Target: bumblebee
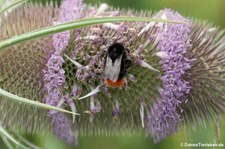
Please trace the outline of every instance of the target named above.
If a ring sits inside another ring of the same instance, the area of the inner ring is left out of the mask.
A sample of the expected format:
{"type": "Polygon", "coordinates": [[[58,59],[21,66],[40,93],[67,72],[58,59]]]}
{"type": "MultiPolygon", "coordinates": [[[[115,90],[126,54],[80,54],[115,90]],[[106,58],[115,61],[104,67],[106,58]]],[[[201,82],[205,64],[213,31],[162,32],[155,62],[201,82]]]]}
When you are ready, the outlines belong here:
{"type": "Polygon", "coordinates": [[[126,77],[127,71],[131,64],[131,62],[129,54],[129,50],[124,47],[121,43],[114,43],[108,48],[105,58],[104,75],[105,81],[104,81],[106,86],[116,88],[125,86],[126,82],[126,77]]]}

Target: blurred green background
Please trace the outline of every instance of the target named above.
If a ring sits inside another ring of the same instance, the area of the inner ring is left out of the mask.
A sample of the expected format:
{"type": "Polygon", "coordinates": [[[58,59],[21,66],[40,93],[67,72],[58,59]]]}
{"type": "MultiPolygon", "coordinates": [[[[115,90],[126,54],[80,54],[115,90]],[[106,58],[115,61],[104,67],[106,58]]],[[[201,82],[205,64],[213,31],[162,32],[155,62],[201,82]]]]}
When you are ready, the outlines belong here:
{"type": "MultiPolygon", "coordinates": [[[[190,128],[184,129],[167,138],[167,139],[156,145],[153,143],[151,138],[143,136],[141,138],[139,135],[130,137],[119,136],[115,137],[79,137],[79,146],[77,147],[70,146],[66,144],[62,141],[53,136],[26,136],[29,138],[36,144],[46,149],[71,149],[75,148],[78,149],[138,149],[161,149],[170,148],[174,149],[187,148],[191,149],[197,147],[182,147],[181,143],[214,143],[214,131],[215,127],[208,124],[205,128],[199,127],[196,128],[196,131],[190,128]]],[[[225,28],[225,0],[85,0],[86,3],[91,4],[99,4],[103,2],[115,7],[120,8],[130,8],[140,10],[146,10],[157,11],[164,8],[170,8],[175,10],[185,16],[195,18],[195,19],[206,20],[223,29],[225,28]]],[[[221,143],[223,143],[225,149],[225,124],[222,124],[221,129],[221,143]]],[[[212,147],[206,147],[209,148],[214,148],[212,147]]]]}
{"type": "MultiPolygon", "coordinates": [[[[211,125],[207,125],[205,128],[197,127],[195,131],[191,128],[183,129],[177,133],[176,133],[160,143],[155,145],[150,137],[140,136],[125,137],[120,136],[116,137],[79,137],[79,145],[76,149],[152,149],[160,149],[171,148],[175,149],[186,148],[192,149],[197,147],[182,147],[181,144],[182,142],[185,146],[185,143],[214,143],[214,131],[215,127],[211,125]]],[[[225,27],[225,0],[83,0],[89,4],[94,4],[106,3],[117,8],[128,8],[140,10],[146,10],[157,11],[164,8],[170,8],[177,11],[183,15],[187,17],[191,17],[196,19],[205,20],[212,23],[216,26],[218,26],[223,30],[225,27]]],[[[71,149],[76,148],[67,145],[58,139],[52,136],[44,137],[40,136],[32,140],[36,143],[47,149],[71,149]]],[[[221,143],[225,144],[225,124],[222,124],[221,129],[221,143]]],[[[209,148],[214,148],[212,147],[206,147],[209,148]]],[[[218,148],[223,148],[222,146],[218,148]]]]}
{"type": "Polygon", "coordinates": [[[217,26],[219,26],[223,28],[225,27],[225,0],[84,0],[86,3],[97,4],[104,2],[112,6],[122,8],[130,8],[140,10],[148,10],[157,11],[164,8],[170,8],[177,11],[183,15],[187,16],[188,17],[192,17],[198,19],[209,20],[207,21],[212,22],[217,26]]]}
{"type": "MultiPolygon", "coordinates": [[[[158,144],[154,144],[151,139],[150,137],[140,136],[132,136],[123,137],[125,136],[109,137],[80,137],[79,140],[79,146],[76,147],[70,146],[64,143],[55,137],[51,136],[46,137],[40,136],[36,138],[33,139],[35,139],[35,143],[40,145],[46,149],[75,149],[73,148],[80,149],[185,149],[183,148],[193,149],[197,147],[184,147],[185,143],[195,143],[193,144],[200,143],[214,143],[214,126],[212,126],[208,125],[208,126],[204,128],[200,127],[195,129],[195,131],[190,129],[192,128],[184,129],[183,129],[177,133],[169,137],[160,143],[158,144]]],[[[225,144],[225,123],[221,128],[221,142],[224,146],[225,144]]],[[[202,148],[206,148],[211,149],[214,147],[199,147],[202,148]]],[[[220,148],[225,148],[225,146],[223,147],[217,147],[220,148]]]]}

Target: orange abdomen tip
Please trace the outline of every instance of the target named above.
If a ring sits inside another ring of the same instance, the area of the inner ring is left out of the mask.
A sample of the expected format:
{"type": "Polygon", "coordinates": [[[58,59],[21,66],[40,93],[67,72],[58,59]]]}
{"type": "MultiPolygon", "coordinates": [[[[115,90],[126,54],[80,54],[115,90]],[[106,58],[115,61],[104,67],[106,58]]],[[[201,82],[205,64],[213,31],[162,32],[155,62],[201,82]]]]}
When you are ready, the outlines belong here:
{"type": "Polygon", "coordinates": [[[108,79],[105,79],[105,84],[109,87],[117,88],[122,87],[125,85],[125,78],[121,78],[123,79],[120,79],[115,82],[112,81],[108,79]]]}

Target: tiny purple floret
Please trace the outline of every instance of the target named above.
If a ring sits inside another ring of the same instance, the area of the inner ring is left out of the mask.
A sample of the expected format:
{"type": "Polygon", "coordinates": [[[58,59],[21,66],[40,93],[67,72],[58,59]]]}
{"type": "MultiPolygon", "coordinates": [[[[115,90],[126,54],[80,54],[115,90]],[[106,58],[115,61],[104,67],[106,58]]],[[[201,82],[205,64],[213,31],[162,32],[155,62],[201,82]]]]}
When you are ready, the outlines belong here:
{"type": "MultiPolygon", "coordinates": [[[[147,116],[147,129],[148,133],[152,136],[154,142],[157,143],[166,138],[167,136],[172,134],[177,131],[182,121],[181,114],[182,110],[180,106],[183,102],[187,101],[187,95],[190,91],[190,87],[189,82],[184,80],[185,73],[190,69],[191,65],[191,60],[186,57],[187,50],[191,45],[187,42],[190,29],[187,24],[178,24],[164,23],[163,27],[159,27],[157,34],[158,38],[158,52],[162,52],[168,56],[161,58],[160,62],[164,71],[164,75],[161,77],[162,83],[162,87],[159,91],[161,99],[156,102],[147,116]]],[[[167,19],[181,21],[186,22],[190,21],[184,18],[179,14],[168,9],[163,10],[163,14],[167,19]]]]}

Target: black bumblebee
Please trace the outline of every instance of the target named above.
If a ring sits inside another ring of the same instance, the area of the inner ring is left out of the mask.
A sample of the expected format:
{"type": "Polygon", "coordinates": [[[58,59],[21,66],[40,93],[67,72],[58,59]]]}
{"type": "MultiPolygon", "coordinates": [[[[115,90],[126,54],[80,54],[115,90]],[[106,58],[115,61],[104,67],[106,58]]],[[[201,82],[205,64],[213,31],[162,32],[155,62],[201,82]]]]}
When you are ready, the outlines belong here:
{"type": "Polygon", "coordinates": [[[114,43],[109,47],[107,52],[106,55],[105,65],[104,70],[105,84],[110,87],[123,87],[126,83],[126,77],[127,71],[131,64],[131,62],[129,54],[129,50],[124,47],[121,43],[114,43]]]}

